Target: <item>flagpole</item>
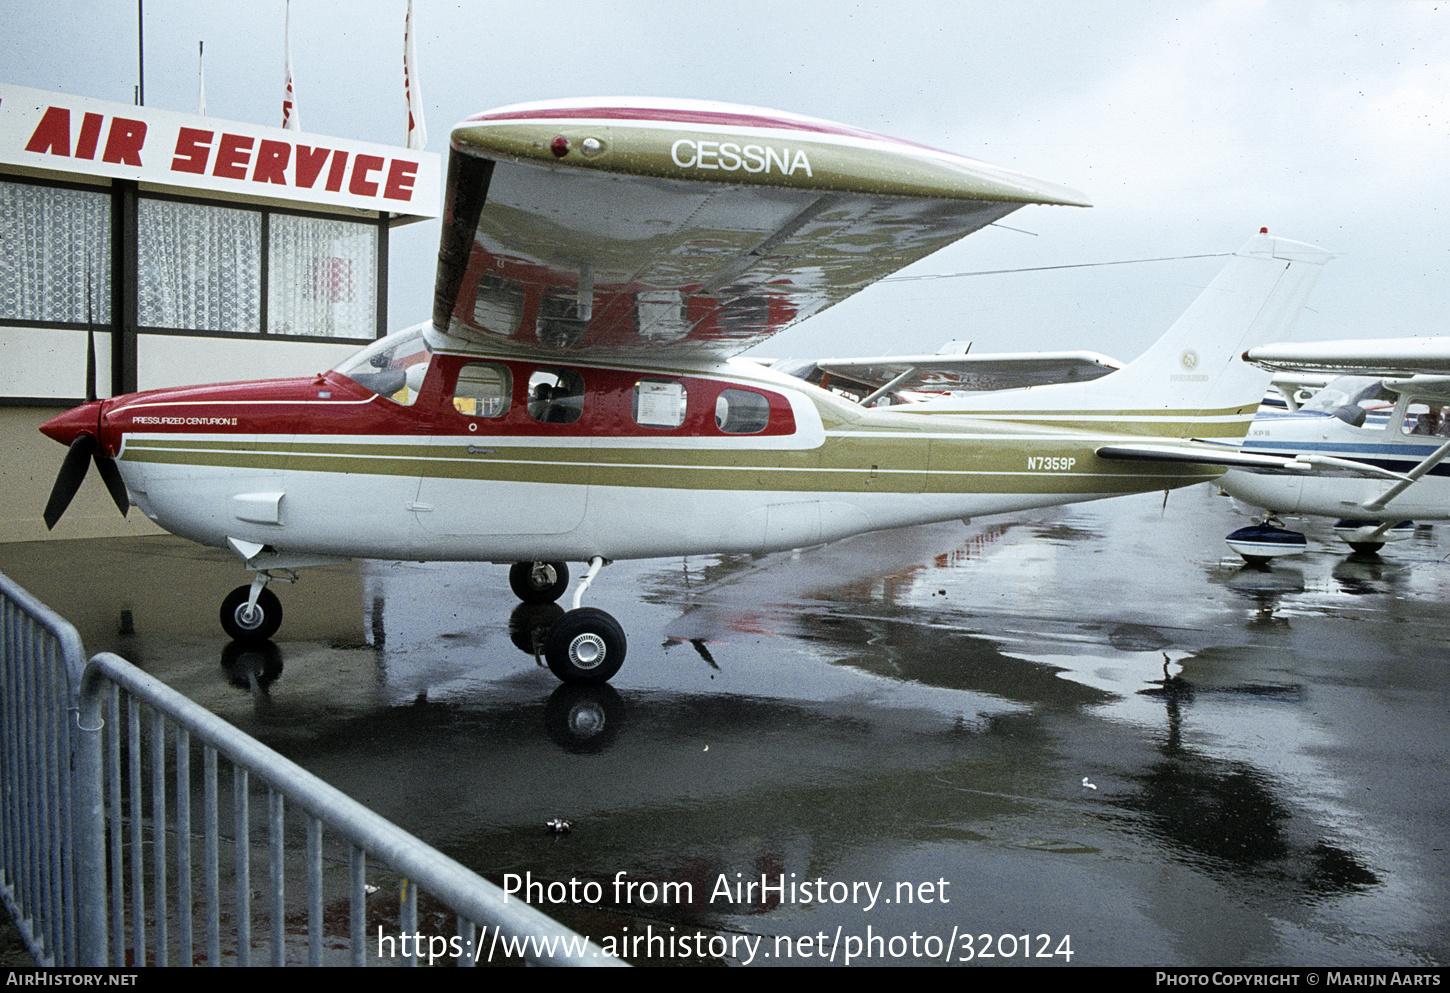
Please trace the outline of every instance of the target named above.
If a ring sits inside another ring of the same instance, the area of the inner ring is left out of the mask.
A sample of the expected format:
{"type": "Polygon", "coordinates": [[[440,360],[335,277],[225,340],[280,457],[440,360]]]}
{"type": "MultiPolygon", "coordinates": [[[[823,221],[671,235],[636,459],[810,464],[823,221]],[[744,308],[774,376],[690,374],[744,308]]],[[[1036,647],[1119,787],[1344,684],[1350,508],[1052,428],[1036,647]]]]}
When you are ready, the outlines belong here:
{"type": "Polygon", "coordinates": [[[294,80],[290,50],[290,0],[287,1],[284,25],[284,50],[286,78],[283,106],[283,128],[300,132],[300,119],[296,102],[294,80]]]}
{"type": "Polygon", "coordinates": [[[137,0],[138,50],[138,84],[136,88],[136,106],[144,106],[144,25],[142,0],[137,0]]]}
{"type": "Polygon", "coordinates": [[[199,116],[206,116],[205,82],[204,79],[204,41],[199,40],[198,47],[199,47],[198,94],[198,112],[199,116]]]}
{"type": "Polygon", "coordinates": [[[405,98],[407,105],[407,124],[406,147],[413,150],[425,149],[427,138],[420,88],[418,82],[412,0],[408,0],[405,25],[404,68],[405,98]]]}

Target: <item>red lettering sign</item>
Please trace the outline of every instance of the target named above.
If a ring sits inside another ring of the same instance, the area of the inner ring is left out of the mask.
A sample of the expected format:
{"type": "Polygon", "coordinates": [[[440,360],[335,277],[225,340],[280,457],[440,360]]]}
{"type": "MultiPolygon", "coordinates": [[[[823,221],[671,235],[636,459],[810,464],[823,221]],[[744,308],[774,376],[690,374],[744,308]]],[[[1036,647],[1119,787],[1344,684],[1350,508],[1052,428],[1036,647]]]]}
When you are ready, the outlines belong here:
{"type": "Polygon", "coordinates": [[[70,157],[70,114],[68,109],[48,106],[25,148],[26,152],[49,153],[70,157]]]}
{"type": "Polygon", "coordinates": [[[367,174],[373,171],[379,171],[383,168],[385,160],[377,156],[360,154],[354,157],[354,166],[351,180],[349,186],[349,192],[355,195],[367,197],[376,197],[378,188],[378,183],[368,181],[367,174]]]}
{"type": "Polygon", "coordinates": [[[412,193],[418,167],[418,163],[398,159],[394,159],[391,163],[385,188],[383,194],[385,198],[407,201],[411,200],[412,193]]]}
{"type": "Polygon", "coordinates": [[[210,147],[214,132],[182,126],[179,130],[171,170],[176,171],[204,175],[210,152],[210,147]]]}
{"type": "MultiPolygon", "coordinates": [[[[384,148],[381,155],[299,144],[285,138],[262,137],[167,123],[116,116],[103,109],[92,111],[72,110],[63,106],[45,106],[24,147],[27,152],[77,160],[58,168],[82,172],[92,168],[83,163],[96,161],[144,170],[143,153],[149,127],[163,127],[160,143],[169,141],[170,128],[177,132],[168,172],[252,183],[262,186],[296,188],[296,199],[307,200],[302,191],[341,193],[357,198],[411,202],[424,164],[418,159],[393,158],[384,148]],[[77,117],[77,132],[71,130],[72,116],[77,117]]],[[[220,188],[218,184],[205,181],[194,183],[199,188],[220,188]]],[[[164,181],[154,165],[147,178],[164,181]]],[[[174,182],[193,185],[175,174],[174,182]]]]}
{"type": "Polygon", "coordinates": [[[89,112],[84,114],[75,150],[75,157],[89,160],[93,159],[99,140],[101,125],[104,119],[103,115],[89,112]]]}
{"type": "Polygon", "coordinates": [[[323,167],[331,150],[323,148],[314,148],[304,145],[297,145],[296,149],[295,168],[297,188],[311,189],[323,167]]]}
{"type": "Polygon", "coordinates": [[[122,164],[138,167],[142,167],[141,150],[148,127],[145,122],[117,117],[112,120],[102,158],[105,163],[122,164]]]}
{"type": "Polygon", "coordinates": [[[264,182],[287,186],[284,170],[290,158],[292,147],[289,143],[275,140],[263,139],[258,149],[256,162],[251,179],[255,182],[264,182]]]}
{"type": "Polygon", "coordinates": [[[212,175],[216,177],[245,180],[247,167],[250,160],[250,153],[255,139],[251,137],[223,133],[219,143],[212,175]]]}

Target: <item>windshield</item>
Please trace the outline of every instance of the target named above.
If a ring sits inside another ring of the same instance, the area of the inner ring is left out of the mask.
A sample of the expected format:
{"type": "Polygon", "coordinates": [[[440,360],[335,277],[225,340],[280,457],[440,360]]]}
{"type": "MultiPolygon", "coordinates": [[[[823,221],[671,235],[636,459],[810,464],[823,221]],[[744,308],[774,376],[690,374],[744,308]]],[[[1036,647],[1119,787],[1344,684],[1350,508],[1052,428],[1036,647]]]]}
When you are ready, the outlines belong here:
{"type": "Polygon", "coordinates": [[[1300,407],[1302,411],[1330,414],[1356,427],[1363,426],[1368,411],[1393,405],[1395,396],[1384,390],[1382,380],[1377,378],[1352,376],[1333,379],[1300,407]]]}
{"type": "Polygon", "coordinates": [[[421,326],[389,335],[367,346],[338,365],[333,370],[372,391],[406,405],[412,403],[421,387],[431,354],[421,326]]]}

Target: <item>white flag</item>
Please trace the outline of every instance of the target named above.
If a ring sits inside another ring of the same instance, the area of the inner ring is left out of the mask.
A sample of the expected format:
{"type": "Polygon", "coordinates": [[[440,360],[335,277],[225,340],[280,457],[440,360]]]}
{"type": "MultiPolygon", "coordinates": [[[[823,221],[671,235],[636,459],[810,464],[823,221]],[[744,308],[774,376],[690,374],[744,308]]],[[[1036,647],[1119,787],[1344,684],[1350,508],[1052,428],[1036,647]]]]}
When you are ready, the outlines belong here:
{"type": "Polygon", "coordinates": [[[426,147],[427,136],[420,91],[417,78],[417,62],[413,26],[413,0],[409,0],[405,23],[404,70],[405,95],[407,106],[407,128],[406,147],[415,150],[422,150],[426,147]]]}
{"type": "Polygon", "coordinates": [[[284,25],[285,38],[284,45],[286,80],[283,103],[283,115],[282,128],[300,132],[300,120],[295,101],[294,78],[290,53],[290,0],[288,0],[284,25]]]}

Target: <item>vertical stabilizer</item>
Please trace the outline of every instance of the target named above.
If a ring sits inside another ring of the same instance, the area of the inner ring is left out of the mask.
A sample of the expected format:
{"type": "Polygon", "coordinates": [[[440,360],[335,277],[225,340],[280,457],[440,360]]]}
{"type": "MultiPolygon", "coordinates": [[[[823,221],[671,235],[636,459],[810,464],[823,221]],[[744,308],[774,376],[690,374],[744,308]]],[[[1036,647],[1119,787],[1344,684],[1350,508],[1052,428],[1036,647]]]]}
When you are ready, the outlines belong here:
{"type": "Polygon", "coordinates": [[[1108,426],[1121,433],[1182,437],[1242,437],[1269,385],[1271,374],[1243,361],[1242,353],[1250,347],[1287,338],[1323,265],[1334,257],[1319,247],[1261,233],[1250,239],[1168,331],[1140,357],[1116,372],[1088,383],[1055,385],[972,396],[941,404],[956,404],[972,416],[1097,429],[1108,426]]]}

